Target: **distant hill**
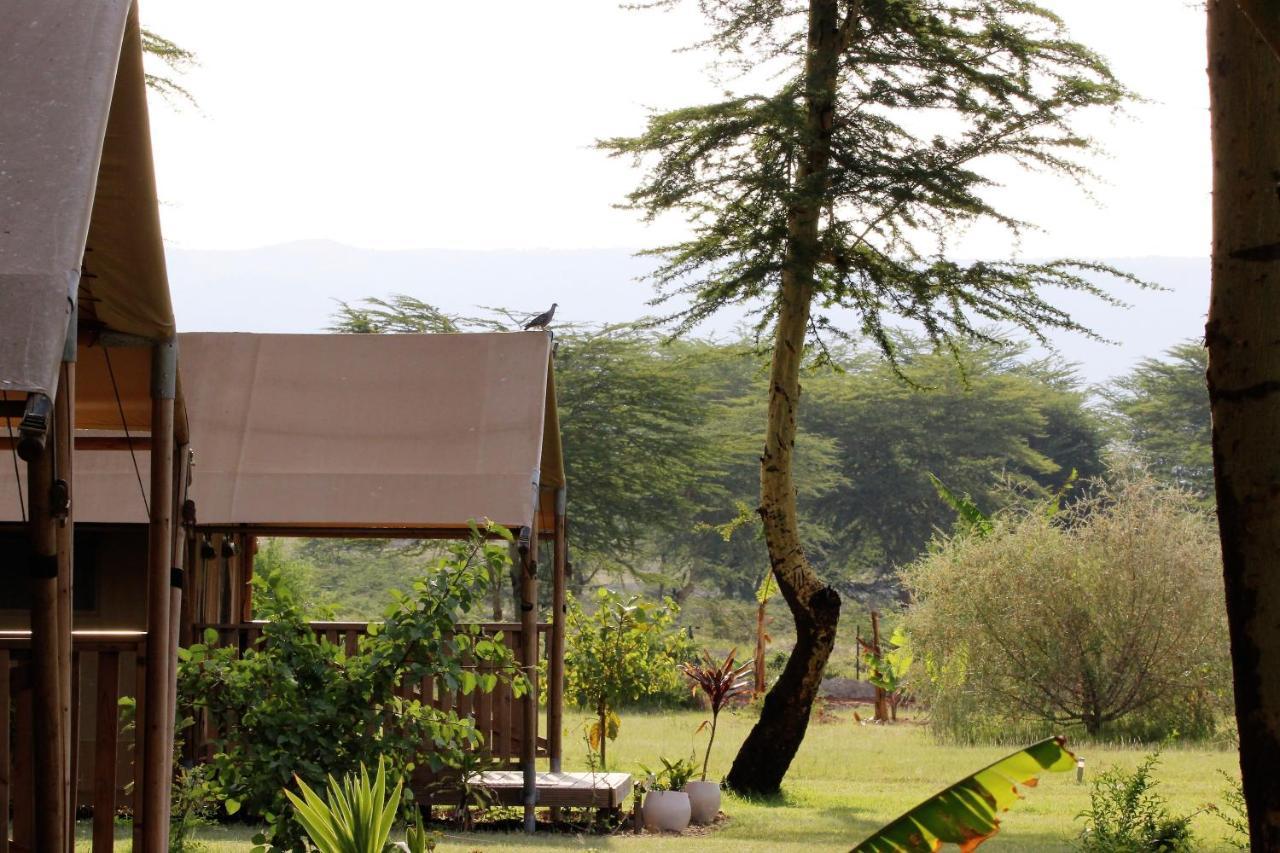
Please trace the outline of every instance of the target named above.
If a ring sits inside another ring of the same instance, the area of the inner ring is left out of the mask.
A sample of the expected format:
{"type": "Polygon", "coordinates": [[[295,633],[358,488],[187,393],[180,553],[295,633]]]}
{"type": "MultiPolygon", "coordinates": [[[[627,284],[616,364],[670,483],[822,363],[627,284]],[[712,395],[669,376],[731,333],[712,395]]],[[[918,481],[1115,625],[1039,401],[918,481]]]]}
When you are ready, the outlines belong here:
{"type": "MultiPolygon", "coordinates": [[[[661,311],[645,304],[653,296],[649,285],[635,281],[653,267],[651,259],[634,257],[629,250],[530,251],[372,250],[315,240],[247,250],[196,250],[171,248],[167,253],[179,327],[186,331],[316,332],[325,328],[338,300],[354,301],[366,296],[406,292],[451,312],[466,313],[481,305],[506,307],[535,314],[558,301],[558,319],[568,322],[620,322],[661,311]]],[[[1110,259],[1111,264],[1165,287],[1166,291],[1141,291],[1126,285],[1115,292],[1133,308],[1121,311],[1075,294],[1065,294],[1060,302],[1088,327],[1120,345],[1110,346],[1070,335],[1055,335],[1053,341],[1067,358],[1080,364],[1083,378],[1098,383],[1127,370],[1138,359],[1155,355],[1182,339],[1201,336],[1208,302],[1209,265],[1206,258],[1156,258],[1110,259]]],[[[700,330],[701,334],[727,336],[742,319],[742,314],[722,316],[700,330]]]]}

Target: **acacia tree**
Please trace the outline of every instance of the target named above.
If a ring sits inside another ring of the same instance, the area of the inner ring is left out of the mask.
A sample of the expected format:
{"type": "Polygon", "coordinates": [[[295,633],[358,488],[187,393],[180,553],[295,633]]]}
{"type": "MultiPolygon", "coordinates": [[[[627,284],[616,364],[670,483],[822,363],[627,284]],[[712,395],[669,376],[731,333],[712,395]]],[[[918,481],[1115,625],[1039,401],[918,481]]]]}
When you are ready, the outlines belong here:
{"type": "MultiPolygon", "coordinates": [[[[1070,126],[1080,109],[1114,106],[1127,96],[1102,59],[1066,37],[1058,17],[1027,0],[697,0],[711,31],[704,44],[741,72],[744,85],[762,79],[768,91],[653,115],[641,135],[601,141],[613,155],[633,156],[645,174],[628,203],[650,219],[673,211],[689,217],[690,238],[652,251],[664,260],[653,275],[661,298],[682,298],[669,317],[684,332],[726,305],[748,302],[756,313],[758,335],[772,335],[768,417],[760,471],[760,513],[772,570],[796,624],[797,644],[727,776],[729,785],[746,792],[775,792],[800,744],[836,633],[841,598],[808,563],[798,524],[793,451],[806,345],[819,335],[871,338],[892,359],[892,318],[906,318],[943,348],[959,338],[986,338],[980,326],[1003,323],[1038,335],[1044,327],[1081,328],[1040,295],[1044,286],[1104,293],[1085,276],[1103,267],[1079,262],[958,261],[946,255],[946,233],[982,220],[1019,232],[1027,223],[992,200],[991,165],[1002,160],[1080,178],[1086,173],[1076,156],[1091,144],[1070,126]]],[[[674,7],[684,0],[655,0],[646,6],[674,7]]]]}
{"type": "Polygon", "coordinates": [[[1190,491],[1207,504],[1212,502],[1213,482],[1209,404],[1205,381],[1207,354],[1202,341],[1186,341],[1168,349],[1163,358],[1143,359],[1126,375],[1117,379],[1103,393],[1116,417],[1119,439],[1137,451],[1155,476],[1167,483],[1190,491]]]}
{"type": "Polygon", "coordinates": [[[1230,635],[1243,784],[1253,850],[1280,850],[1280,780],[1274,772],[1280,761],[1280,599],[1280,456],[1275,437],[1280,418],[1280,345],[1274,330],[1280,311],[1280,202],[1276,194],[1280,169],[1280,11],[1274,2],[1211,0],[1208,5],[1208,60],[1213,160],[1212,290],[1206,333],[1215,484],[1230,635]]]}

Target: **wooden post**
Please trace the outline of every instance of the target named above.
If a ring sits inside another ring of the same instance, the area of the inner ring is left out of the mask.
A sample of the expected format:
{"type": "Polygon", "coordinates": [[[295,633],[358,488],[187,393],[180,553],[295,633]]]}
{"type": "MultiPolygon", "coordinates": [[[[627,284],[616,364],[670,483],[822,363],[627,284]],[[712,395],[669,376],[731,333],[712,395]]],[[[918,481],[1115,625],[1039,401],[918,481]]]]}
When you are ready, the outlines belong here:
{"type": "Polygon", "coordinates": [[[566,600],[565,581],[567,554],[566,488],[562,486],[556,490],[556,505],[553,552],[552,626],[549,659],[548,710],[548,746],[551,772],[560,772],[562,768],[565,634],[566,600]]]}
{"type": "Polygon", "coordinates": [[[65,514],[57,522],[57,573],[56,590],[58,610],[58,623],[62,747],[63,753],[63,799],[66,804],[66,851],[71,853],[74,846],[74,825],[77,790],[73,772],[75,751],[79,748],[74,736],[73,715],[79,710],[73,706],[72,666],[73,640],[74,503],[74,422],[76,334],[74,311],[63,356],[58,394],[55,403],[55,451],[58,462],[57,478],[65,483],[67,503],[65,514]]]}
{"type": "MultiPolygon", "coordinates": [[[[190,473],[190,448],[186,442],[181,442],[175,449],[173,471],[174,489],[173,512],[171,525],[169,637],[167,676],[167,702],[170,709],[170,724],[167,730],[167,756],[173,756],[175,733],[172,720],[176,719],[177,675],[177,650],[180,642],[182,605],[186,548],[187,527],[181,520],[181,509],[186,499],[190,473]]],[[[172,802],[173,772],[171,767],[165,775],[167,804],[172,802]]]]}
{"type": "MultiPolygon", "coordinates": [[[[885,690],[879,687],[875,687],[874,719],[879,722],[889,722],[885,690]]],[[[882,653],[880,643],[878,612],[873,610],[870,615],[872,628],[872,650],[878,660],[882,653]]]]}
{"type": "Polygon", "coordinates": [[[521,742],[521,764],[523,772],[524,826],[526,832],[531,833],[535,830],[535,809],[537,798],[536,775],[536,742],[538,707],[537,666],[537,513],[535,504],[534,527],[521,529],[518,549],[521,559],[521,614],[522,636],[521,664],[529,683],[529,691],[522,701],[523,727],[521,742]]]}
{"type": "Polygon", "coordinates": [[[168,749],[174,716],[168,702],[169,688],[170,629],[173,471],[177,344],[172,340],[156,344],[152,349],[151,392],[150,516],[147,579],[146,701],[143,715],[143,812],[142,853],[166,853],[168,846],[170,753],[168,749]]]}
{"type": "MultiPolygon", "coordinates": [[[[58,577],[58,546],[57,523],[53,516],[54,465],[58,441],[47,443],[28,464],[28,494],[32,554],[29,566],[31,594],[32,669],[33,681],[32,702],[34,753],[34,849],[40,853],[65,853],[66,827],[63,785],[67,770],[64,754],[66,735],[63,731],[60,623],[57,595],[58,577]]],[[[52,429],[58,430],[56,414],[52,429]]]]}

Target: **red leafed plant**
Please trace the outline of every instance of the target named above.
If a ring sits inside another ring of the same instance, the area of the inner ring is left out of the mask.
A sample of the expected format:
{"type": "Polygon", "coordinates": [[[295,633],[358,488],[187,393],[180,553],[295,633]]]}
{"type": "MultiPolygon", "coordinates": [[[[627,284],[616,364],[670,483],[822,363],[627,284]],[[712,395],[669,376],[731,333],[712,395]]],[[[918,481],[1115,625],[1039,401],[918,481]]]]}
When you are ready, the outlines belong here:
{"type": "MultiPolygon", "coordinates": [[[[703,762],[701,780],[705,782],[710,754],[715,735],[719,713],[731,699],[751,692],[752,684],[748,676],[752,669],[752,663],[747,663],[734,668],[736,648],[731,651],[723,662],[718,664],[704,649],[701,662],[688,662],[680,664],[680,670],[690,680],[694,696],[700,690],[707,696],[712,714],[710,722],[710,735],[703,762]]],[[[699,730],[709,723],[705,720],[699,730]]]]}

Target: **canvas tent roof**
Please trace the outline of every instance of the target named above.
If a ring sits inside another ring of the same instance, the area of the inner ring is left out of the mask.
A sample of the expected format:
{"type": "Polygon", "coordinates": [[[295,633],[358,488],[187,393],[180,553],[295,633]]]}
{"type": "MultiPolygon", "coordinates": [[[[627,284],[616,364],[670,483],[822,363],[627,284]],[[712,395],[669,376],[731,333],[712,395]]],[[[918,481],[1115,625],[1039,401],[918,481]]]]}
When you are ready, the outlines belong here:
{"type": "MultiPolygon", "coordinates": [[[[541,530],[550,529],[555,487],[564,483],[549,334],[540,332],[435,335],[322,335],[180,334],[187,411],[196,458],[191,492],[201,526],[250,526],[266,533],[324,529],[338,533],[387,529],[408,536],[454,531],[484,517],[511,527],[533,524],[536,488],[541,530]]],[[[118,451],[77,456],[77,520],[103,522],[142,522],[145,516],[130,453],[118,451]]],[[[15,498],[0,491],[0,517],[16,517],[15,498]]],[[[146,453],[137,453],[138,464],[145,473],[146,453]]]]}
{"type": "MultiPolygon", "coordinates": [[[[175,329],[159,226],[137,8],[128,0],[43,0],[9,5],[0,17],[0,387],[13,399],[33,390],[53,395],[71,310],[70,294],[77,290],[82,343],[90,343],[99,332],[120,333],[151,340],[170,339],[175,329]]],[[[77,400],[117,410],[111,388],[84,382],[77,400]]]]}

